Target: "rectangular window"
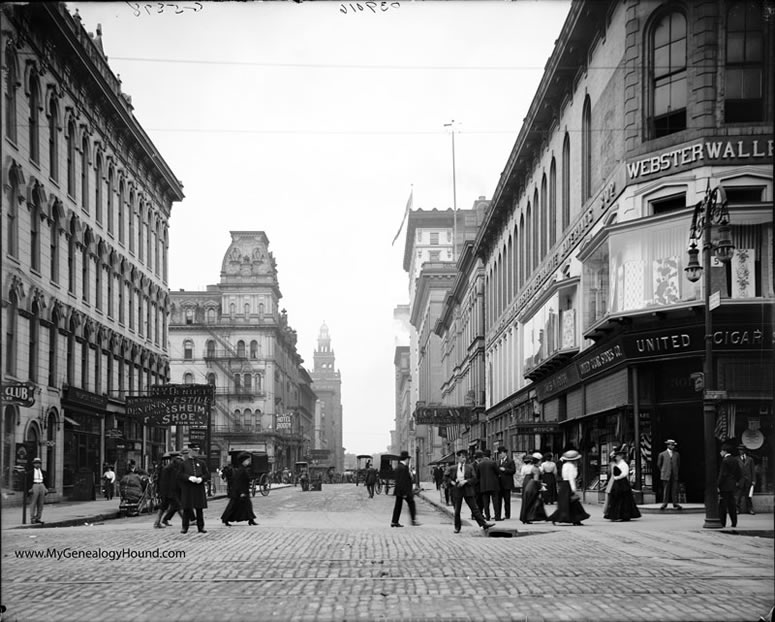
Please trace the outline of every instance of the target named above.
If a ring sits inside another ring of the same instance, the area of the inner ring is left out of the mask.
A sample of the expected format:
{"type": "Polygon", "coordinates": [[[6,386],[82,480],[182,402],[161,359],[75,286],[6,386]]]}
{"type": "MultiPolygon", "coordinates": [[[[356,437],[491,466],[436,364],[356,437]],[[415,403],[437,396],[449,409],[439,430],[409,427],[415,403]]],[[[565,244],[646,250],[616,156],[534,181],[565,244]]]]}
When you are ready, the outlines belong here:
{"type": "Polygon", "coordinates": [[[433,245],[438,245],[439,243],[439,233],[437,232],[431,232],[430,235],[430,244],[433,245]]]}

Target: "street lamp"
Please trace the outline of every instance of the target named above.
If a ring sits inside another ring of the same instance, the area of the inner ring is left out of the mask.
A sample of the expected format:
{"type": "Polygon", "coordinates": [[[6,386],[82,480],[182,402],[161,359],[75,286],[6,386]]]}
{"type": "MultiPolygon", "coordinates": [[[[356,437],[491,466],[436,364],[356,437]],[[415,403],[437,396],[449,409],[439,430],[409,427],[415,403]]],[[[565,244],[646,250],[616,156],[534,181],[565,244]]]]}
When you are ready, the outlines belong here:
{"type": "Polygon", "coordinates": [[[690,260],[684,270],[689,281],[696,283],[704,275],[705,331],[705,353],[703,365],[703,407],[705,466],[705,523],[702,527],[712,529],[721,528],[718,509],[718,500],[716,478],[716,445],[714,433],[716,416],[715,383],[712,342],[711,285],[711,253],[724,264],[730,261],[734,253],[734,247],[730,238],[729,215],[725,193],[721,185],[711,191],[709,181],[704,199],[695,206],[690,230],[688,255],[690,260]],[[718,227],[718,241],[714,243],[711,236],[714,227],[718,227]],[[700,243],[703,254],[703,265],[698,262],[699,251],[698,243],[700,243]]]}

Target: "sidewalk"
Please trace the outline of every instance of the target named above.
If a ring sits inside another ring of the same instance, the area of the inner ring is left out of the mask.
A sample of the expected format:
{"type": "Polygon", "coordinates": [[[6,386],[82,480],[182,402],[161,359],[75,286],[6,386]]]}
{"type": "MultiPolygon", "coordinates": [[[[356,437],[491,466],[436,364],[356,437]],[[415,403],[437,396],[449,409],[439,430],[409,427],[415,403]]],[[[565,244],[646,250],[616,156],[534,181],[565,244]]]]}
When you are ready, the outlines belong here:
{"type": "MultiPolygon", "coordinates": [[[[700,504],[683,504],[683,510],[668,509],[664,511],[659,511],[659,503],[639,506],[643,517],[626,523],[634,529],[658,530],[667,529],[678,531],[717,531],[747,535],[768,535],[772,538],[775,516],[771,513],[744,514],[738,517],[738,525],[734,530],[730,527],[720,530],[703,528],[704,518],[704,506],[700,504]]],[[[511,519],[498,522],[492,531],[500,530],[533,532],[561,528],[549,522],[538,522],[523,526],[519,520],[521,505],[521,497],[513,492],[511,500],[511,519]]],[[[446,506],[439,492],[434,488],[421,488],[417,496],[438,510],[447,514],[452,518],[454,514],[453,505],[446,506]]],[[[603,517],[603,506],[599,504],[584,504],[584,508],[591,517],[583,524],[594,527],[602,527],[612,523],[603,517]]],[[[470,511],[464,503],[461,513],[463,526],[471,526],[475,524],[470,518],[470,511]]],[[[546,506],[547,515],[552,513],[557,505],[546,506]]]]}
{"type": "MultiPolygon", "coordinates": [[[[30,509],[28,505],[26,517],[27,523],[22,525],[22,505],[8,507],[3,505],[0,518],[2,530],[11,529],[31,529],[85,525],[122,518],[119,508],[120,498],[115,496],[113,500],[100,499],[93,501],[63,501],[44,505],[42,517],[44,524],[30,524],[30,509]]],[[[208,503],[220,499],[227,498],[225,490],[208,497],[208,503]]],[[[272,484],[272,490],[291,486],[287,484],[272,484]]],[[[153,521],[155,513],[145,513],[140,515],[147,517],[149,521],[153,521]]]]}

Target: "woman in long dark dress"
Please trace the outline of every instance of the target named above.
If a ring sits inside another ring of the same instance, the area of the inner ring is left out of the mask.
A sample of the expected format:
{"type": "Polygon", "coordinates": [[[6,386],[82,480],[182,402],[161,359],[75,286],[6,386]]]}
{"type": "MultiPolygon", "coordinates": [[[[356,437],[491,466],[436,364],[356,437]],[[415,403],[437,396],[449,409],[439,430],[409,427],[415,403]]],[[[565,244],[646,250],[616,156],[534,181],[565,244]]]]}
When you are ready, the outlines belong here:
{"type": "Polygon", "coordinates": [[[250,495],[250,475],[248,471],[248,466],[251,460],[251,455],[247,453],[243,453],[238,456],[239,466],[234,470],[231,483],[230,492],[230,499],[228,504],[221,517],[223,524],[230,527],[230,522],[235,522],[248,521],[248,525],[256,525],[255,520],[256,516],[253,511],[250,495]]]}
{"type": "Polygon", "coordinates": [[[545,504],[554,504],[557,500],[557,466],[553,459],[553,453],[548,453],[543,456],[544,461],[540,464],[543,494],[543,500],[545,504]]]}
{"type": "Polygon", "coordinates": [[[541,495],[541,483],[540,476],[541,472],[538,465],[539,461],[542,457],[540,453],[535,453],[530,458],[532,463],[532,467],[530,472],[526,474],[523,480],[522,501],[520,512],[520,519],[523,524],[529,524],[535,521],[545,521],[547,518],[541,495]]]}
{"type": "Polygon", "coordinates": [[[575,463],[582,457],[577,450],[568,450],[560,457],[563,463],[560,480],[557,486],[558,492],[557,509],[546,519],[555,523],[571,523],[576,526],[582,526],[582,521],[590,517],[581,504],[580,499],[576,491],[576,478],[579,474],[575,463]]]}
{"type": "Polygon", "coordinates": [[[625,456],[624,451],[617,451],[615,457],[615,463],[612,470],[613,476],[613,483],[611,487],[607,509],[604,514],[604,518],[614,521],[628,521],[636,518],[640,518],[641,514],[635,502],[631,486],[629,482],[629,467],[624,458],[625,456]]]}

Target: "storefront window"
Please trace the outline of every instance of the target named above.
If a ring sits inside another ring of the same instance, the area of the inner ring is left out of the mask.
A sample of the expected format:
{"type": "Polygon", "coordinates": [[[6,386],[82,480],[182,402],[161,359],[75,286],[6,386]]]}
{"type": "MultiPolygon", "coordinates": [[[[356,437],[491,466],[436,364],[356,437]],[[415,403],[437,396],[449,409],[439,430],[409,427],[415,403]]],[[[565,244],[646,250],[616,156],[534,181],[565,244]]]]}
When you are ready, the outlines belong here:
{"type": "Polygon", "coordinates": [[[530,371],[562,350],[577,348],[575,302],[576,286],[559,291],[552,295],[524,325],[524,338],[523,342],[524,366],[526,371],[530,371]]]}

